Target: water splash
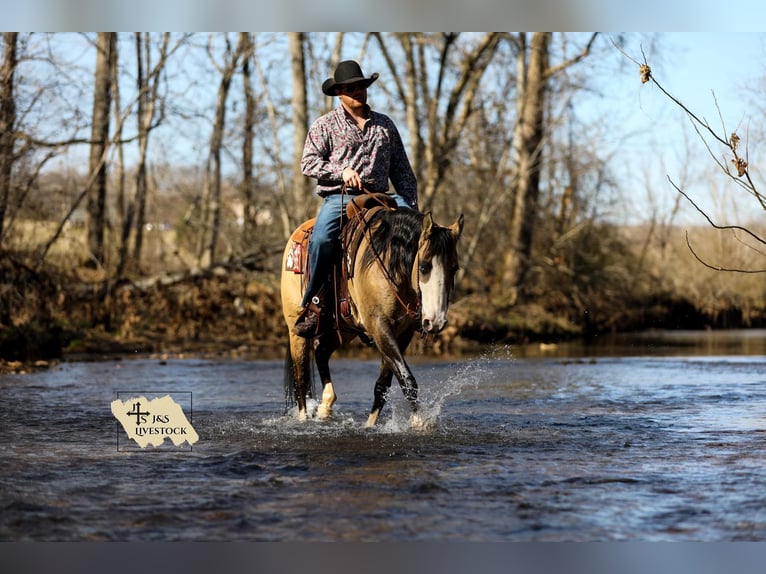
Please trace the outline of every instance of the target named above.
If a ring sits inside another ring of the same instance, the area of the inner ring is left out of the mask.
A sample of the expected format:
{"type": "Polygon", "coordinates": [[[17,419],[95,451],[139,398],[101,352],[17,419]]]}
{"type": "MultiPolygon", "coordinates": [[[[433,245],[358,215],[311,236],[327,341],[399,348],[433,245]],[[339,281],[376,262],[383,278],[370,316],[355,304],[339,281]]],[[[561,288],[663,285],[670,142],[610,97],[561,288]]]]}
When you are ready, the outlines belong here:
{"type": "Polygon", "coordinates": [[[394,401],[391,405],[391,417],[381,426],[384,432],[398,433],[405,432],[430,432],[436,429],[445,405],[448,401],[458,396],[466,389],[475,389],[479,387],[480,383],[488,378],[490,374],[490,364],[499,359],[511,359],[510,346],[494,348],[473,361],[457,364],[454,372],[445,379],[432,382],[425,389],[421,385],[420,398],[420,407],[418,413],[413,417],[410,412],[409,405],[403,400],[394,401]]]}
{"type": "Polygon", "coordinates": [[[316,412],[319,405],[319,401],[307,398],[307,417],[304,421],[299,419],[297,406],[292,407],[282,415],[264,419],[261,424],[266,432],[273,432],[277,431],[282,434],[316,436],[323,436],[340,435],[359,428],[361,423],[351,415],[338,408],[333,409],[333,413],[329,418],[321,419],[316,416],[316,412]]]}

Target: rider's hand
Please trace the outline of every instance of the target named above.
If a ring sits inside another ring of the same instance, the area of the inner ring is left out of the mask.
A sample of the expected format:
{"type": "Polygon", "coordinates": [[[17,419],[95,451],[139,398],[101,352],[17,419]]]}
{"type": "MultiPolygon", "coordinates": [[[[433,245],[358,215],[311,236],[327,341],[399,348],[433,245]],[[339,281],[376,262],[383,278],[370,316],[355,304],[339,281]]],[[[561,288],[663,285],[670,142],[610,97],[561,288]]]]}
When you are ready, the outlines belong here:
{"type": "Polygon", "coordinates": [[[343,170],[342,175],[343,182],[346,187],[354,189],[362,189],[362,182],[361,178],[357,172],[352,168],[348,167],[343,170]]]}

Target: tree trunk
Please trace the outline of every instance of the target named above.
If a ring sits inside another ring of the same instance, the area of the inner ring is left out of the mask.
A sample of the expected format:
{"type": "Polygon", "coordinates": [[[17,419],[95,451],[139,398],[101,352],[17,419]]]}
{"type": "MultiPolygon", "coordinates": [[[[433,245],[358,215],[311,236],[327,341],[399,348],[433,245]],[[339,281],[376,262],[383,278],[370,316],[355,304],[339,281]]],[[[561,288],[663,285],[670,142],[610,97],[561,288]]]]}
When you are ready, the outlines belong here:
{"type": "MultiPolygon", "coordinates": [[[[143,44],[145,68],[148,73],[145,80],[139,87],[140,92],[138,102],[140,109],[138,117],[139,156],[136,171],[136,206],[135,237],[131,262],[133,266],[140,267],[143,244],[143,233],[146,221],[146,207],[149,189],[148,165],[147,156],[150,131],[154,128],[158,110],[160,76],[165,65],[169,52],[170,33],[164,32],[162,38],[157,63],[151,67],[151,40],[150,33],[146,32],[144,38],[143,44]]],[[[140,38],[137,38],[137,55],[141,49],[140,38]]]]}
{"type": "Polygon", "coordinates": [[[397,35],[398,39],[403,51],[404,67],[403,82],[400,81],[396,71],[396,66],[387,46],[380,33],[372,33],[373,37],[377,40],[382,53],[390,70],[398,95],[404,106],[406,115],[406,125],[409,136],[409,150],[408,155],[414,174],[419,182],[422,178],[422,173],[424,146],[421,134],[421,126],[418,105],[419,84],[418,69],[415,56],[415,45],[422,47],[421,34],[401,33],[397,35]]]}
{"type": "Polygon", "coordinates": [[[3,33],[4,46],[2,67],[0,71],[0,243],[2,242],[3,234],[5,227],[6,213],[11,195],[12,183],[12,170],[14,162],[14,153],[16,133],[16,116],[14,87],[17,62],[17,55],[18,33],[14,32],[3,33]]]}
{"type": "Polygon", "coordinates": [[[133,251],[130,261],[130,267],[135,268],[140,267],[140,258],[143,247],[143,234],[146,215],[147,185],[147,152],[149,131],[154,113],[154,102],[150,95],[150,81],[146,76],[146,70],[150,65],[150,41],[149,32],[144,38],[142,33],[138,32],[135,39],[136,51],[137,76],[136,80],[139,93],[137,104],[137,127],[139,155],[135,173],[135,200],[134,204],[135,232],[133,251]]]}
{"type": "MultiPolygon", "coordinates": [[[[330,70],[334,70],[337,66],[340,63],[343,49],[343,44],[345,37],[344,32],[336,32],[334,46],[330,61],[330,70]]],[[[324,96],[324,104],[322,109],[322,113],[326,113],[332,110],[336,104],[334,96],[324,96]]]]}
{"type": "Polygon", "coordinates": [[[116,49],[116,33],[99,32],[97,38],[97,53],[94,83],[94,96],[89,166],[91,171],[97,173],[88,193],[87,209],[88,217],[88,232],[87,237],[89,254],[85,264],[91,266],[103,266],[105,262],[104,236],[106,224],[106,202],[107,172],[106,163],[101,161],[109,145],[109,132],[112,91],[112,66],[114,61],[113,54],[116,49]]]}
{"type": "Polygon", "coordinates": [[[545,109],[550,98],[549,89],[550,78],[588,56],[598,34],[592,34],[588,42],[578,54],[553,66],[548,63],[552,33],[535,32],[532,36],[527,50],[527,33],[520,33],[517,37],[517,119],[513,136],[513,154],[518,176],[512,196],[509,232],[509,242],[502,275],[504,296],[512,304],[524,295],[523,288],[530,267],[535,226],[537,222],[540,190],[542,155],[546,124],[545,109]]]}
{"type": "Polygon", "coordinates": [[[254,149],[253,145],[256,109],[256,103],[252,87],[251,62],[254,57],[254,46],[251,34],[243,31],[240,35],[240,40],[243,44],[242,66],[243,86],[245,105],[245,117],[243,131],[242,156],[242,166],[243,174],[241,191],[243,203],[243,244],[246,250],[256,241],[256,219],[257,209],[255,201],[255,188],[253,170],[254,149]]]}
{"type": "MultiPolygon", "coordinates": [[[[115,276],[122,277],[126,261],[128,237],[132,226],[134,204],[127,194],[123,143],[121,143],[123,127],[120,117],[121,101],[116,66],[113,69],[113,80],[114,112],[116,123],[115,137],[118,153],[118,181],[116,190],[117,200],[117,216],[120,223],[118,259],[115,276]]],[[[139,77],[141,72],[139,68],[139,77]]]]}
{"type": "Polygon", "coordinates": [[[514,162],[518,171],[509,231],[509,247],[506,253],[504,284],[509,288],[508,297],[511,303],[516,302],[529,267],[540,187],[540,175],[542,146],[545,129],[544,113],[547,88],[548,51],[551,33],[533,33],[529,49],[528,65],[525,33],[520,35],[521,45],[518,53],[517,100],[520,107],[514,135],[514,162]]]}
{"type": "Polygon", "coordinates": [[[262,100],[265,106],[271,130],[271,148],[268,153],[274,165],[274,171],[276,179],[276,200],[279,207],[279,213],[284,239],[288,238],[294,229],[298,218],[294,217],[287,185],[285,181],[283,165],[280,159],[282,156],[281,147],[279,118],[273,101],[271,97],[270,89],[258,57],[254,53],[253,63],[259,79],[262,100]]]}
{"type": "Polygon", "coordinates": [[[209,230],[209,242],[203,242],[200,254],[200,265],[204,267],[211,266],[217,261],[217,246],[220,234],[222,186],[221,161],[226,114],[226,104],[231,83],[241,53],[244,47],[240,39],[235,50],[231,51],[231,46],[227,36],[224,65],[221,69],[221,78],[218,89],[214,124],[211,136],[207,169],[206,200],[203,209],[209,214],[203,219],[203,223],[209,230]]]}
{"type": "Polygon", "coordinates": [[[305,37],[304,33],[288,33],[292,67],[292,103],[293,143],[293,181],[292,206],[287,206],[296,213],[294,220],[301,221],[307,218],[309,214],[309,208],[314,206],[311,201],[312,185],[311,180],[303,175],[300,166],[308,130],[308,112],[304,45],[305,37]]]}

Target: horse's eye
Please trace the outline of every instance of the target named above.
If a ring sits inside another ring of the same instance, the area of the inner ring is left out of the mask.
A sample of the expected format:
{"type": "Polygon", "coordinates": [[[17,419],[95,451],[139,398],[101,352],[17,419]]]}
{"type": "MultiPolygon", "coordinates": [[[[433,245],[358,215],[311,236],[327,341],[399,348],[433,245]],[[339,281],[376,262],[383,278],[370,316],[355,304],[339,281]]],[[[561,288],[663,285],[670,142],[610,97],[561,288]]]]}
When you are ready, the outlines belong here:
{"type": "Polygon", "coordinates": [[[431,272],[432,268],[432,263],[430,262],[424,262],[420,264],[419,269],[420,273],[425,274],[427,274],[431,272]]]}

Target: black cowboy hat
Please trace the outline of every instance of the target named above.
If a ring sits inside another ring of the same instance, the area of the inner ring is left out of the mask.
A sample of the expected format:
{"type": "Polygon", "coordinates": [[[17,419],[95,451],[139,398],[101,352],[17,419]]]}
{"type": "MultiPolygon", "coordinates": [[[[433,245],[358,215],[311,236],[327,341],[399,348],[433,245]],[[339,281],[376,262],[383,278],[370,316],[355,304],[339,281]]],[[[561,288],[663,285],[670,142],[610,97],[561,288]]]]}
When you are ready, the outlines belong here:
{"type": "Polygon", "coordinates": [[[379,73],[373,73],[369,78],[365,77],[360,66],[356,61],[351,60],[347,60],[339,63],[334,73],[333,78],[329,78],[323,83],[322,88],[323,93],[328,96],[332,96],[336,95],[336,89],[339,85],[343,85],[357,83],[363,83],[366,88],[379,78],[379,73]]]}

